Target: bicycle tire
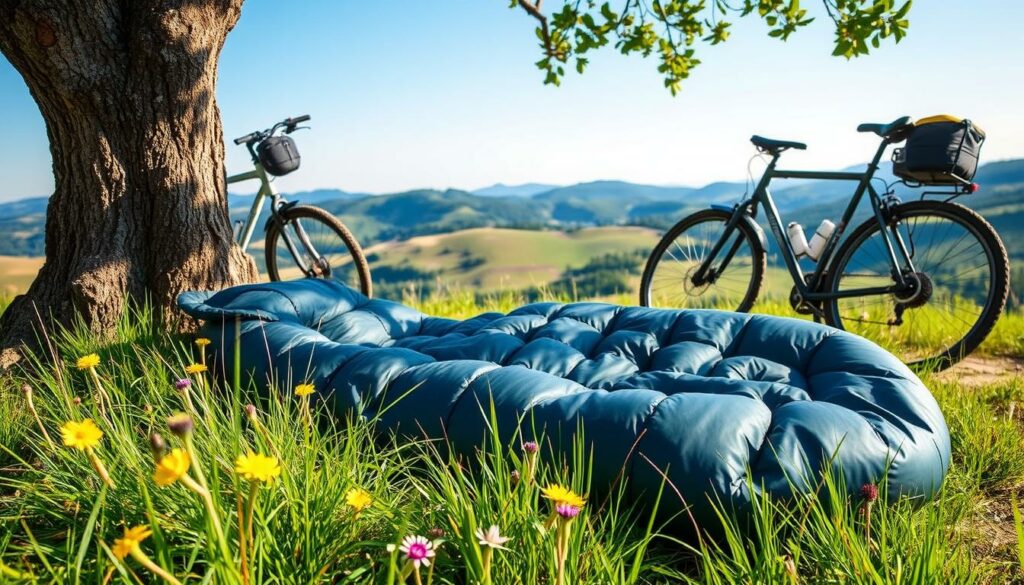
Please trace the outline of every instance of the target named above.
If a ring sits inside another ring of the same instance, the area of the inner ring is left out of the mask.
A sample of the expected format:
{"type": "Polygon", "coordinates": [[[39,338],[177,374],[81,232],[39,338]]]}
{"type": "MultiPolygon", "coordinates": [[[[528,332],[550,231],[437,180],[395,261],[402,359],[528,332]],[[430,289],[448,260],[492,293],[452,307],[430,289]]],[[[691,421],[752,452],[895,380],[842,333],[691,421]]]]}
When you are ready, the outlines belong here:
{"type": "MultiPolygon", "coordinates": [[[[995,230],[988,221],[971,209],[956,203],[937,201],[915,201],[894,206],[889,213],[887,222],[890,227],[897,222],[903,223],[912,218],[931,217],[958,223],[983,246],[990,272],[989,281],[990,285],[985,304],[976,321],[964,336],[944,349],[931,355],[909,360],[902,358],[911,367],[920,370],[936,371],[948,368],[974,351],[990,333],[1004,310],[1009,291],[1009,260],[1005,247],[995,230]]],[[[839,249],[825,289],[831,292],[838,292],[843,272],[855,253],[879,228],[878,222],[872,218],[857,227],[843,243],[839,249]]],[[[839,299],[831,299],[824,303],[827,323],[841,329],[846,329],[839,307],[839,299]]],[[[938,263],[941,267],[949,269],[941,259],[938,263]]],[[[915,269],[923,270],[927,267],[916,264],[915,269]]],[[[912,243],[916,253],[918,244],[912,243]]]]}
{"type": "MultiPolygon", "coordinates": [[[[703,223],[718,221],[727,223],[732,216],[731,212],[712,209],[706,209],[685,217],[669,229],[652,251],[646,262],[641,280],[639,301],[641,306],[652,306],[652,286],[656,271],[667,251],[686,231],[703,223]]],[[[751,253],[751,270],[750,281],[736,309],[737,312],[748,312],[756,301],[764,281],[766,266],[766,254],[759,237],[747,222],[741,221],[736,225],[739,232],[749,245],[751,253]]],[[[693,308],[691,307],[673,307],[677,308],[693,308]]]]}
{"type": "Polygon", "coordinates": [[[365,256],[356,238],[341,221],[323,209],[312,206],[299,205],[282,210],[278,215],[278,219],[271,222],[266,235],[265,252],[268,275],[272,281],[280,280],[277,253],[277,241],[280,236],[283,226],[293,221],[303,220],[322,223],[336,235],[344,244],[353,263],[359,280],[359,289],[367,298],[372,296],[372,282],[370,270],[365,256]]]}

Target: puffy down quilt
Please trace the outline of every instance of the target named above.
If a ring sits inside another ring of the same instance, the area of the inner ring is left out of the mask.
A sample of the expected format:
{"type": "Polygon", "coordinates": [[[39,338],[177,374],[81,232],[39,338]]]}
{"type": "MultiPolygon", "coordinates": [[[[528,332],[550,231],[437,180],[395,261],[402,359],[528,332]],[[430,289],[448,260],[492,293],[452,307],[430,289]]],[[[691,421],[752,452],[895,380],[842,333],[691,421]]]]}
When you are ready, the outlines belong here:
{"type": "Polygon", "coordinates": [[[506,314],[486,313],[464,321],[431,317],[398,303],[368,298],[337,283],[313,280],[238,286],[215,293],[184,293],[178,303],[186,313],[206,321],[205,334],[213,339],[211,360],[232,355],[236,318],[241,320],[242,367],[264,388],[312,382],[335,415],[354,412],[376,418],[380,430],[449,440],[453,450],[469,454],[481,445],[490,429],[489,412],[492,401],[503,440],[539,438],[552,453],[569,452],[573,435],[580,430],[594,454],[593,489],[609,485],[623,472],[637,498],[658,491],[665,473],[673,486],[661,508],[679,512],[685,502],[696,522],[711,521],[710,496],[744,510],[752,496],[749,485],[783,497],[811,489],[825,467],[840,470],[851,494],[864,484],[888,479],[889,497],[929,498],[940,486],[949,465],[950,438],[938,405],[919,379],[897,359],[867,340],[824,326],[794,319],[703,310],[661,310],[596,303],[533,303],[506,314]]]}

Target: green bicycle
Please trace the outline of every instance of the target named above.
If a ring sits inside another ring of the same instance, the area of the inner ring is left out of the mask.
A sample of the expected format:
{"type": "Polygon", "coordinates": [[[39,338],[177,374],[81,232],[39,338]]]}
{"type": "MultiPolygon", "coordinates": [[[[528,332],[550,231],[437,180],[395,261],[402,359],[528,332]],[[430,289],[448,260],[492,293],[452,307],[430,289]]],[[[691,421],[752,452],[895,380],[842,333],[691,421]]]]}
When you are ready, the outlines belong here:
{"type": "Polygon", "coordinates": [[[976,212],[952,200],[977,191],[973,178],[984,133],[969,121],[949,116],[935,116],[912,123],[907,116],[888,124],[861,124],[857,131],[876,133],[883,141],[864,172],[816,172],[778,169],[777,162],[787,149],[806,149],[805,144],[753,136],[752,143],[771,159],[752,196],[733,207],[717,206],[688,216],[671,228],[652,251],[642,276],[640,302],[644,306],[684,308],[733,308],[744,313],[753,307],[765,279],[767,238],[756,221],[759,206],[763,209],[785,267],[794,282],[788,300],[795,311],[874,340],[914,367],[945,369],[977,348],[991,331],[1005,307],[1009,288],[1009,264],[1005,247],[992,226],[976,212]],[[799,225],[790,224],[786,230],[768,187],[775,178],[851,181],[857,186],[838,224],[825,220],[809,243],[799,225]],[[871,184],[887,147],[905,141],[906,145],[893,151],[894,174],[910,188],[928,187],[917,201],[902,202],[888,183],[881,194],[871,184]],[[843,237],[864,194],[869,197],[872,216],[843,237]],[[924,196],[941,194],[944,200],[927,200],[924,196]],[[815,263],[806,273],[800,262],[815,263]]]}

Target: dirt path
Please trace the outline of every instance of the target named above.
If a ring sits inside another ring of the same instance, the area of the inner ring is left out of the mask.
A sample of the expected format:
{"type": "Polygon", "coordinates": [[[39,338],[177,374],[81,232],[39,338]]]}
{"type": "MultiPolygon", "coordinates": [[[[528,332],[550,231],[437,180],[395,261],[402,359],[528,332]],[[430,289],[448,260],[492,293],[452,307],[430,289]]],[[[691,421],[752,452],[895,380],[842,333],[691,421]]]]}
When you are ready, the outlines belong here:
{"type": "Polygon", "coordinates": [[[955,380],[964,385],[973,387],[991,384],[1010,378],[1024,376],[1024,359],[1017,359],[1006,357],[972,357],[965,359],[951,368],[938,374],[937,377],[942,380],[955,380]]]}

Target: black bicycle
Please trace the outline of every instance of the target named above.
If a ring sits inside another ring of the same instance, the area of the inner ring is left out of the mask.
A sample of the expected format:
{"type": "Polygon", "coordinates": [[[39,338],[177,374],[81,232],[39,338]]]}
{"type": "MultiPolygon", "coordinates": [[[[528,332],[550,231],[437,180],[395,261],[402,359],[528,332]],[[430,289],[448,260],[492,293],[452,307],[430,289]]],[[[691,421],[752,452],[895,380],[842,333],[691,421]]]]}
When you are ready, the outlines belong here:
{"type": "Polygon", "coordinates": [[[771,159],[752,196],[732,207],[717,205],[684,218],[668,231],[650,255],[642,277],[640,303],[645,306],[684,308],[723,308],[750,311],[765,281],[767,239],[756,221],[758,207],[762,207],[784,263],[794,283],[788,301],[797,312],[876,341],[915,368],[944,369],[973,351],[988,335],[1004,309],[1009,289],[1009,264],[1004,245],[991,225],[974,211],[952,200],[979,189],[972,181],[984,133],[968,120],[938,115],[912,123],[908,116],[887,124],[861,124],[857,131],[876,133],[883,141],[864,172],[815,172],[777,169],[777,163],[784,150],[807,148],[801,143],[752,136],[752,143],[771,159]],[[825,220],[809,243],[798,224],[790,224],[786,230],[767,186],[775,178],[851,181],[858,185],[838,224],[825,220]],[[888,183],[880,194],[871,183],[888,146],[905,141],[906,145],[893,151],[894,174],[907,186],[920,189],[920,199],[903,203],[888,183]],[[843,237],[864,194],[869,196],[872,216],[843,237]],[[800,260],[816,262],[806,273],[800,260]],[[925,198],[941,194],[942,200],[925,198]]]}
{"type": "Polygon", "coordinates": [[[309,115],[286,119],[265,130],[256,131],[234,140],[235,145],[244,144],[252,157],[253,170],[226,178],[228,184],[255,179],[261,182],[247,219],[236,223],[236,239],[244,252],[249,248],[267,197],[271,199],[271,215],[264,227],[266,233],[263,249],[268,278],[273,281],[306,277],[335,279],[361,291],[366,296],[372,296],[372,282],[368,263],[356,238],[340,220],[321,208],[288,201],[275,190],[271,177],[283,176],[298,169],[301,159],[294,141],[289,135],[300,128],[299,124],[310,120],[309,115]]]}

